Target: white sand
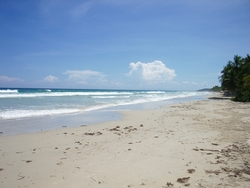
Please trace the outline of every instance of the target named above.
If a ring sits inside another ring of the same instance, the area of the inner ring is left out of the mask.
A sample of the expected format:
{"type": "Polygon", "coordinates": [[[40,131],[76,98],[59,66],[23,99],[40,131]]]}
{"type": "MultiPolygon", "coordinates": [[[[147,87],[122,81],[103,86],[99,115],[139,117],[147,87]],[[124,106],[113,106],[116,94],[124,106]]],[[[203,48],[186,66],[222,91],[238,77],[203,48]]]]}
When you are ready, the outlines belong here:
{"type": "Polygon", "coordinates": [[[0,136],[0,188],[24,187],[47,188],[47,187],[84,188],[100,187],[104,188],[147,187],[157,188],[176,187],[248,187],[250,183],[250,145],[246,144],[250,141],[250,104],[237,103],[226,100],[206,100],[179,104],[152,110],[142,111],[133,111],[124,113],[124,118],[120,121],[104,123],[90,126],[74,128],[63,128],[58,130],[11,136],[0,136]]]}

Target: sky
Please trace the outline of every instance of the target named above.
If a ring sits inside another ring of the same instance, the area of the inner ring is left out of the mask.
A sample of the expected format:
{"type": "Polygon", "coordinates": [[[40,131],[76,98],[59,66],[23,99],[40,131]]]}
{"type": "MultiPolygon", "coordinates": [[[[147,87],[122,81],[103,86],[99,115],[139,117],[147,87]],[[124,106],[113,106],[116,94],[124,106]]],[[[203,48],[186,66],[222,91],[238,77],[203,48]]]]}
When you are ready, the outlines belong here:
{"type": "Polygon", "coordinates": [[[218,77],[224,66],[237,55],[244,57],[250,53],[250,0],[244,0],[118,0],[23,0],[0,0],[0,87],[49,88],[109,89],[190,90],[195,90],[220,85],[218,77]]]}

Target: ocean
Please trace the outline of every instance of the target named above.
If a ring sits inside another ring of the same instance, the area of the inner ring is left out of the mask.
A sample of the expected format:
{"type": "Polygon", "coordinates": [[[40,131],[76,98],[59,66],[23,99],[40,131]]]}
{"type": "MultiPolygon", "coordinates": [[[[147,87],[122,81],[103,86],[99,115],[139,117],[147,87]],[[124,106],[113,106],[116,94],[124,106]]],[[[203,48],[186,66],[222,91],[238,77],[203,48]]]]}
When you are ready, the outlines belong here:
{"type": "Polygon", "coordinates": [[[42,128],[47,129],[51,129],[52,127],[41,125],[43,120],[48,120],[42,124],[49,124],[58,123],[55,119],[62,119],[66,117],[69,119],[76,118],[72,121],[60,121],[60,125],[63,125],[63,122],[74,125],[87,122],[87,124],[96,123],[97,120],[104,121],[106,116],[105,112],[113,112],[112,117],[116,117],[119,118],[115,111],[132,109],[139,106],[155,106],[151,104],[161,104],[169,102],[172,100],[179,101],[193,97],[201,97],[209,94],[205,92],[189,91],[174,91],[152,90],[106,90],[74,89],[51,89],[29,88],[18,88],[12,89],[0,88],[0,132],[5,132],[11,129],[9,132],[22,132],[22,129],[28,129],[28,132],[42,128]],[[25,125],[26,124],[34,128],[21,127],[21,125],[25,125]]]}

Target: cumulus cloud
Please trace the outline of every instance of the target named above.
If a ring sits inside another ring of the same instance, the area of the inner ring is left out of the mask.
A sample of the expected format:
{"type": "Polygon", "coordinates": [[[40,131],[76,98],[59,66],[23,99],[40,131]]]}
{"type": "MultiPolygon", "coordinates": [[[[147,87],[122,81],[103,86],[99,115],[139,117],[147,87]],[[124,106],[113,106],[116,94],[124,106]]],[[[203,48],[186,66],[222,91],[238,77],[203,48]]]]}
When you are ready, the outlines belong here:
{"type": "Polygon", "coordinates": [[[86,70],[69,70],[63,73],[67,75],[68,75],[68,79],[69,81],[73,81],[79,84],[90,84],[101,83],[106,82],[106,75],[105,75],[102,73],[96,71],[86,70]]]}
{"type": "Polygon", "coordinates": [[[0,76],[0,82],[5,83],[15,82],[19,82],[24,81],[22,79],[9,77],[5,76],[0,76]]]}
{"type": "Polygon", "coordinates": [[[50,75],[46,77],[42,80],[45,82],[53,83],[59,80],[57,77],[50,75]]]}
{"type": "Polygon", "coordinates": [[[175,70],[167,68],[163,62],[156,60],[154,62],[146,63],[139,62],[135,63],[131,62],[129,66],[130,70],[130,71],[128,74],[128,76],[133,76],[138,77],[149,83],[164,83],[171,80],[176,76],[175,71],[175,70]]]}

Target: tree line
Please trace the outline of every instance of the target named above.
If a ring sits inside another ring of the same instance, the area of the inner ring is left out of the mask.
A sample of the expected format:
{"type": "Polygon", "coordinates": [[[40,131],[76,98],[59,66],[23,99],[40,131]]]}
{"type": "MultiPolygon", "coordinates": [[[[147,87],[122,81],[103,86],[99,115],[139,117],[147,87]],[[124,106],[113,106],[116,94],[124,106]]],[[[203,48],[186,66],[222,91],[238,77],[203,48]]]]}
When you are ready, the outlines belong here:
{"type": "Polygon", "coordinates": [[[240,57],[242,56],[235,55],[233,61],[229,61],[226,66],[225,65],[222,71],[221,70],[222,75],[219,78],[221,85],[222,90],[229,92],[234,96],[233,100],[238,101],[246,102],[250,102],[250,56],[248,55],[244,58],[240,57]]]}

